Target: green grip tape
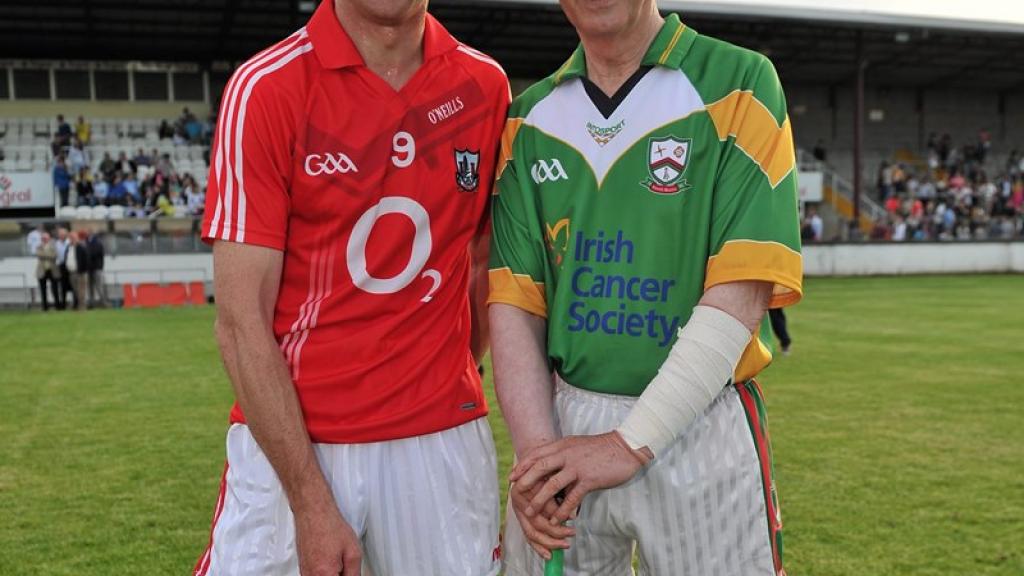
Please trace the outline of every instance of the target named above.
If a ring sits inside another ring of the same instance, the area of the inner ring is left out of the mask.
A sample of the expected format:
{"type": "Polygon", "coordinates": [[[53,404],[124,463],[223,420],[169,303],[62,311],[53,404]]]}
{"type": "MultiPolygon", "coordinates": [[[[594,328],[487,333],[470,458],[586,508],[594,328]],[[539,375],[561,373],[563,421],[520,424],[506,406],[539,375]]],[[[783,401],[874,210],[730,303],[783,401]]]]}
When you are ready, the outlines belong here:
{"type": "Polygon", "coordinates": [[[564,576],[564,549],[556,549],[551,551],[551,558],[545,562],[544,572],[544,576],[564,576]]]}

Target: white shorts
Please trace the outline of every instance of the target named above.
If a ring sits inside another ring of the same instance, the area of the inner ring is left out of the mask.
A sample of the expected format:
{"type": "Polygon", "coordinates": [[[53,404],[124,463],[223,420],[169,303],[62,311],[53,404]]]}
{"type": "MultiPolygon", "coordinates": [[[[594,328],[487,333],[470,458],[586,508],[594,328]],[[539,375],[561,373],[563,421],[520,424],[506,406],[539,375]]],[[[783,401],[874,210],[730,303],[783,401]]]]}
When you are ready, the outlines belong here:
{"type": "MultiPolygon", "coordinates": [[[[781,524],[771,476],[770,452],[760,392],[754,382],[727,387],[671,448],[629,482],[613,489],[590,493],[584,500],[574,524],[577,532],[565,554],[565,576],[632,576],[632,556],[638,552],[640,574],[658,576],[783,576],[781,557],[781,524]]],[[[587,392],[558,381],[555,403],[556,416],[562,435],[594,435],[614,430],[625,418],[636,398],[587,392]]],[[[527,543],[512,509],[508,510],[504,547],[506,576],[542,576],[543,562],[527,543]]]]}
{"type": "MultiPolygon", "coordinates": [[[[451,429],[417,437],[366,444],[314,444],[315,452],[343,516],[363,542],[364,572],[379,576],[496,576],[500,569],[499,510],[495,448],[487,418],[481,418],[451,429]]],[[[279,479],[246,425],[234,424],[227,433],[227,464],[213,523],[210,545],[195,567],[195,576],[299,576],[293,516],[279,479]]]]}

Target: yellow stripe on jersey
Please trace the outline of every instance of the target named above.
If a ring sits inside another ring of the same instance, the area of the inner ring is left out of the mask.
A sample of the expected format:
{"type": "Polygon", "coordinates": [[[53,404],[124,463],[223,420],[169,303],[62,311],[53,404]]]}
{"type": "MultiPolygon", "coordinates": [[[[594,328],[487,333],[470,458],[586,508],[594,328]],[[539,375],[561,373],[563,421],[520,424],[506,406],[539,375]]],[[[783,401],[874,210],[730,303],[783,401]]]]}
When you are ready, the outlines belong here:
{"type": "Polygon", "coordinates": [[[507,267],[489,270],[489,291],[488,304],[497,303],[509,304],[541,317],[547,318],[547,310],[545,292],[543,283],[534,282],[532,278],[527,275],[515,274],[507,267]]]}
{"type": "Polygon", "coordinates": [[[770,364],[773,355],[755,334],[748,346],[744,351],[737,365],[734,375],[734,382],[744,382],[754,377],[770,364]]]}
{"type": "Polygon", "coordinates": [[[802,297],[802,257],[799,253],[780,243],[745,240],[733,240],[727,242],[718,253],[710,258],[708,262],[704,286],[705,291],[713,286],[730,282],[743,281],[763,281],[775,283],[769,307],[776,308],[792,305],[800,301],[802,297]]]}
{"type": "Polygon", "coordinates": [[[788,117],[779,125],[771,112],[749,91],[741,91],[737,90],[718,101],[706,106],[714,124],[720,140],[726,140],[730,135],[735,137],[735,144],[751,158],[768,178],[771,186],[775,188],[795,167],[795,155],[791,125],[788,117]]]}
{"type": "MultiPolygon", "coordinates": [[[[495,181],[499,180],[504,171],[507,163],[513,159],[513,144],[519,130],[524,122],[524,118],[508,118],[501,137],[499,158],[496,172],[495,181]]],[[[499,195],[498,187],[494,185],[492,194],[499,195]]]]}
{"type": "Polygon", "coordinates": [[[659,58],[658,64],[664,66],[682,35],[686,27],[684,24],[680,23],[669,43],[659,58]]]}

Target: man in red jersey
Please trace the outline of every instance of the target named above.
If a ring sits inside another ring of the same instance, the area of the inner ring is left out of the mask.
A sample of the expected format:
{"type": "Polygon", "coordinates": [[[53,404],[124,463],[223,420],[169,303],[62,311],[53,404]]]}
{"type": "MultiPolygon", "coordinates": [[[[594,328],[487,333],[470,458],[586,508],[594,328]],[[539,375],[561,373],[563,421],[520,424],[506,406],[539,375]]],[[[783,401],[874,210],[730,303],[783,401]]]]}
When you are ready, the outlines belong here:
{"type": "Polygon", "coordinates": [[[195,575],[358,575],[364,566],[375,575],[496,575],[499,569],[496,460],[476,363],[486,348],[485,314],[487,209],[498,144],[510,96],[506,77],[494,60],[456,41],[426,10],[428,0],[325,0],[304,28],[241,65],[225,89],[215,136],[203,234],[214,246],[218,344],[237,397],[227,438],[228,461],[208,548],[197,564],[195,575]]]}

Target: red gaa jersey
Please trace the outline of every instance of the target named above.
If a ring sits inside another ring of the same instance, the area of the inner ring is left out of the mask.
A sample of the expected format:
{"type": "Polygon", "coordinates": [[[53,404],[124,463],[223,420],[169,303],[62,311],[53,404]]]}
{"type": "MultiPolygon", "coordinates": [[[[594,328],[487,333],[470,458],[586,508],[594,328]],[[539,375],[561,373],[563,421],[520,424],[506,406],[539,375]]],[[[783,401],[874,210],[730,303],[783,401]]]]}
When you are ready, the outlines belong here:
{"type": "MultiPolygon", "coordinates": [[[[488,204],[501,132],[511,94],[502,68],[488,57],[458,42],[429,14],[426,19],[422,66],[399,92],[369,70],[336,17],[331,0],[323,1],[307,26],[241,65],[225,88],[215,140],[203,230],[204,238],[258,245],[284,251],[284,264],[273,329],[293,378],[311,438],[316,442],[357,443],[408,437],[447,429],[485,415],[487,408],[470,348],[469,247],[472,238],[486,233],[488,204]]],[[[245,421],[237,403],[231,413],[232,423],[245,421]]]]}

